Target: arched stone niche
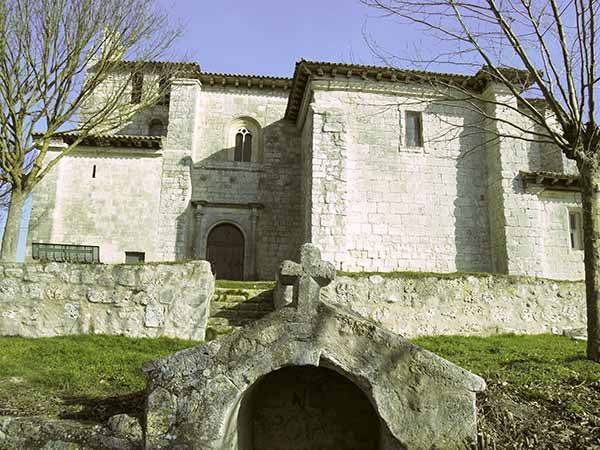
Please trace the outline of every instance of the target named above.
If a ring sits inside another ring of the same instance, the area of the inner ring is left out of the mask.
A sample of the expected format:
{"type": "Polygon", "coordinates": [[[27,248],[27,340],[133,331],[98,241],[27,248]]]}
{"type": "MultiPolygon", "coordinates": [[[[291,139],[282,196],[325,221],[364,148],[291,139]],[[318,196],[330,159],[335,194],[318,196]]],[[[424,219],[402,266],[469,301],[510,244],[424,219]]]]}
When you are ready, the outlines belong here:
{"type": "MultiPolygon", "coordinates": [[[[362,399],[366,398],[376,416],[378,435],[375,448],[366,450],[441,449],[467,449],[476,439],[476,419],[475,394],[485,389],[485,382],[480,378],[380,327],[373,322],[363,319],[344,309],[319,300],[319,290],[336,274],[331,264],[320,261],[320,254],[307,243],[301,250],[301,264],[286,261],[280,266],[279,283],[294,284],[294,303],[277,310],[264,318],[232,334],[146,365],[144,369],[149,380],[146,419],[146,449],[229,450],[264,450],[255,447],[256,436],[248,429],[255,419],[256,396],[264,382],[284,370],[310,366],[316,371],[333,370],[343,378],[330,377],[328,383],[351,383],[355,402],[366,405],[362,399]]],[[[311,442],[304,441],[299,448],[310,448],[311,442]]],[[[293,412],[288,409],[284,415],[292,418],[293,412]]],[[[372,417],[368,411],[363,416],[372,417]]],[[[338,403],[337,408],[347,407],[338,403]]]]}
{"type": "Polygon", "coordinates": [[[367,396],[351,381],[336,371],[322,366],[288,366],[273,372],[263,377],[247,390],[241,403],[237,422],[238,450],[303,450],[307,449],[332,450],[376,450],[380,448],[380,423],[379,418],[367,396]]]}
{"type": "Polygon", "coordinates": [[[324,366],[344,374],[370,399],[379,421],[379,450],[395,450],[419,448],[461,448],[476,437],[475,394],[485,389],[483,380],[387,331],[330,305],[320,304],[315,322],[302,322],[291,307],[282,308],[247,328],[226,337],[174,355],[146,366],[145,370],[149,378],[149,392],[146,422],[146,449],[171,448],[213,450],[246,450],[247,434],[239,433],[238,426],[248,421],[242,406],[245,398],[252,398],[252,386],[268,374],[289,366],[324,366]]]}
{"type": "Polygon", "coordinates": [[[163,121],[162,120],[157,118],[154,118],[149,122],[148,127],[148,136],[166,136],[166,128],[163,121]]]}

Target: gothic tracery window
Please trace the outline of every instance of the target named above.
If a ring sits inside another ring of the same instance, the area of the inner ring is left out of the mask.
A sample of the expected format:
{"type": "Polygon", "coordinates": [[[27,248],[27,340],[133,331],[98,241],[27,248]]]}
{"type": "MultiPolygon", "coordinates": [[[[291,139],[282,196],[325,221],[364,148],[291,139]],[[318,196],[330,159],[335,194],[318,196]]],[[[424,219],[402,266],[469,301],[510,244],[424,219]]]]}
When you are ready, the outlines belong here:
{"type": "Polygon", "coordinates": [[[235,147],[234,160],[242,162],[250,162],[252,157],[252,141],[253,137],[251,132],[245,127],[241,127],[243,128],[238,129],[236,134],[235,141],[235,147]]]}

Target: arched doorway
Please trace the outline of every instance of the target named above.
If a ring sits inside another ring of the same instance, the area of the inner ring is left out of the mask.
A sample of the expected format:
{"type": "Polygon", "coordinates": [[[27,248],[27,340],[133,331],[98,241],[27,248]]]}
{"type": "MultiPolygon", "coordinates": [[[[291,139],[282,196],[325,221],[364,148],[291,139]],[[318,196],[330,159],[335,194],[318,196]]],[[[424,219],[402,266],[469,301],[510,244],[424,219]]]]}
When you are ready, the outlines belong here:
{"type": "Polygon", "coordinates": [[[238,416],[238,449],[246,450],[379,450],[379,418],[369,400],[357,386],[345,377],[330,369],[311,366],[293,366],[280,369],[265,376],[254,385],[243,399],[238,416]]]}
{"type": "Polygon", "coordinates": [[[210,232],[207,241],[207,254],[206,258],[211,264],[213,272],[218,279],[235,280],[244,280],[244,237],[239,228],[231,224],[226,223],[214,227],[210,232]]]}

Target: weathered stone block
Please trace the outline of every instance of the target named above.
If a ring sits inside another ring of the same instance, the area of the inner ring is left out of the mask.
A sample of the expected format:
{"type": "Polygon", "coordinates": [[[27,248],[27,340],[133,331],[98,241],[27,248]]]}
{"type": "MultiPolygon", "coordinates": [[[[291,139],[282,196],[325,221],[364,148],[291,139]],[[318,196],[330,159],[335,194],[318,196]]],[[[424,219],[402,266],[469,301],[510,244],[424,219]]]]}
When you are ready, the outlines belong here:
{"type": "Polygon", "coordinates": [[[116,298],[113,291],[108,291],[104,289],[94,288],[89,288],[86,295],[88,301],[95,303],[116,303],[116,298]]]}
{"type": "Polygon", "coordinates": [[[164,307],[159,305],[146,305],[145,310],[144,325],[149,328],[158,328],[163,326],[165,321],[164,312],[164,307]]]}
{"type": "Polygon", "coordinates": [[[4,275],[7,277],[19,278],[23,277],[24,273],[23,268],[19,267],[6,267],[4,270],[4,275]]]}
{"type": "Polygon", "coordinates": [[[119,414],[109,418],[107,422],[108,427],[114,432],[125,436],[137,441],[142,438],[142,429],[138,420],[134,417],[132,417],[126,414],[119,414]]]}

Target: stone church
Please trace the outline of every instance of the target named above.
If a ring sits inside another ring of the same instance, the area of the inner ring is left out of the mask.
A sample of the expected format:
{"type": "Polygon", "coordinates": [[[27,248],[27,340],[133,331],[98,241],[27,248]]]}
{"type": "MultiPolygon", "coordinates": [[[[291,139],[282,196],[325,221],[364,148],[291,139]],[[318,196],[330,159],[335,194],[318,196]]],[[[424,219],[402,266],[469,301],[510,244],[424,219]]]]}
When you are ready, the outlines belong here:
{"type": "MultiPolygon", "coordinates": [[[[280,261],[293,258],[302,243],[311,241],[321,247],[324,260],[333,262],[337,270],[352,272],[426,271],[431,272],[492,272],[570,279],[583,278],[582,225],[576,167],[551,145],[506,138],[494,140],[494,129],[502,126],[486,117],[523,121],[516,112],[486,102],[479,111],[456,100],[448,101],[439,85],[455,85],[488,98],[512,102],[517,109],[520,105],[508,92],[479,73],[471,76],[411,71],[369,66],[300,60],[292,78],[202,72],[197,64],[181,63],[181,76],[172,80],[169,99],[137,116],[116,134],[89,137],[72,153],[61,160],[34,192],[27,251],[29,259],[53,259],[85,253],[95,262],[122,263],[208,259],[219,279],[273,279],[280,261]]],[[[76,137],[64,133],[55,142],[56,151],[76,137]]],[[[166,63],[156,63],[147,64],[148,70],[166,63]]],[[[143,73],[134,83],[143,84],[143,73]]],[[[131,89],[132,103],[137,90],[131,89]]]]}

